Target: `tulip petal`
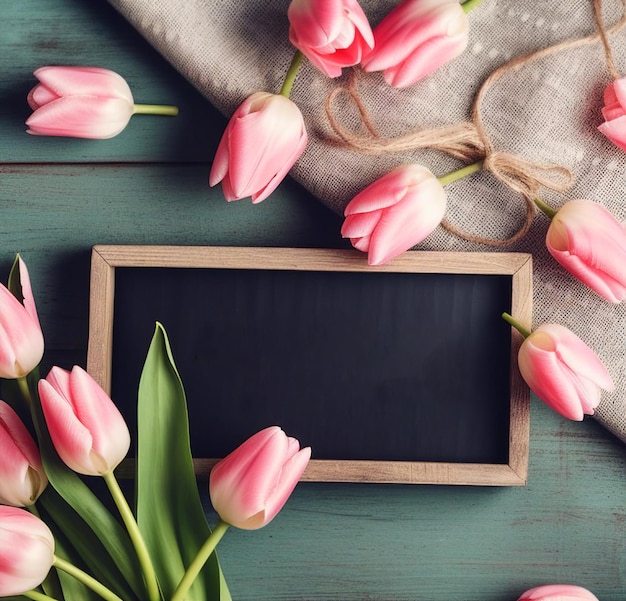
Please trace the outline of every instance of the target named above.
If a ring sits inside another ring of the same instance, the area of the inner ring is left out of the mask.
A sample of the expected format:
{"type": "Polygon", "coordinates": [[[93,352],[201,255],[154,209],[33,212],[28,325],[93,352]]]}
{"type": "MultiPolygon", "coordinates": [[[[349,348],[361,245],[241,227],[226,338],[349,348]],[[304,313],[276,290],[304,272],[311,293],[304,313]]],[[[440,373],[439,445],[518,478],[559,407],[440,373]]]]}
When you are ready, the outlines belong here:
{"type": "Polygon", "coordinates": [[[626,152],[626,115],[603,123],[598,126],[598,130],[617,146],[626,152]]]}
{"type": "Polygon", "coordinates": [[[395,205],[386,210],[371,237],[368,254],[368,264],[373,265],[381,265],[423,241],[438,226],[442,219],[446,208],[445,193],[441,194],[442,187],[435,181],[427,181],[419,188],[419,198],[417,193],[403,202],[395,205]]]}
{"type": "Polygon", "coordinates": [[[465,50],[468,40],[466,35],[451,37],[436,37],[425,42],[404,61],[383,71],[385,80],[390,86],[397,88],[405,88],[414,84],[458,56],[465,50]]]}
{"type": "Polygon", "coordinates": [[[51,532],[44,522],[25,510],[6,506],[0,506],[0,596],[4,597],[22,594],[35,588],[44,580],[54,561],[54,540],[51,532]]]}
{"type": "Polygon", "coordinates": [[[626,298],[626,229],[601,205],[585,200],[573,200],[564,205],[553,219],[546,236],[546,244],[549,251],[557,261],[589,287],[611,302],[620,302],[626,298]]]}
{"type": "Polygon", "coordinates": [[[381,219],[383,214],[382,210],[365,213],[358,213],[347,216],[341,228],[341,235],[345,238],[360,238],[371,235],[381,219]]]}
{"type": "Polygon", "coordinates": [[[5,401],[0,401],[0,447],[3,451],[0,455],[0,503],[17,506],[31,506],[39,496],[47,484],[47,479],[43,470],[40,454],[36,444],[26,427],[12,408],[5,401]]]}
{"type": "Polygon", "coordinates": [[[124,100],[126,104],[133,104],[134,102],[131,90],[124,78],[113,71],[96,67],[64,66],[48,66],[37,69],[34,73],[35,77],[47,88],[58,97],[79,95],[92,96],[102,99],[106,98],[124,100]]]}
{"type": "Polygon", "coordinates": [[[43,379],[39,381],[39,393],[46,423],[55,448],[60,457],[67,466],[79,473],[91,475],[99,475],[98,470],[94,467],[91,455],[92,437],[89,431],[76,417],[69,400],[60,395],[47,380],[43,379]]]}
{"type": "Polygon", "coordinates": [[[44,349],[43,335],[39,326],[39,321],[35,322],[27,310],[7,288],[0,284],[0,377],[13,379],[27,375],[33,369],[38,365],[43,355],[44,349]]]}
{"type": "Polygon", "coordinates": [[[19,276],[21,288],[22,302],[27,312],[35,324],[40,328],[40,324],[36,307],[29,274],[26,264],[19,256],[18,261],[19,276]]]}
{"type": "Polygon", "coordinates": [[[598,598],[589,591],[581,587],[573,585],[556,584],[554,585],[545,585],[533,588],[523,593],[517,601],[598,601],[598,598]]]}
{"type": "Polygon", "coordinates": [[[118,409],[106,393],[91,377],[85,370],[78,366],[74,366],[69,377],[70,395],[71,402],[76,416],[88,430],[92,438],[92,460],[101,464],[97,473],[105,473],[115,467],[126,457],[130,444],[130,435],[127,425],[118,409]]]}
{"type": "Polygon", "coordinates": [[[266,523],[272,520],[280,511],[283,507],[299,481],[309,462],[311,455],[311,447],[306,447],[291,456],[283,465],[277,485],[266,501],[264,518],[266,523]]]}
{"type": "Polygon", "coordinates": [[[29,93],[27,97],[27,101],[31,109],[35,110],[41,106],[60,97],[57,95],[42,84],[37,84],[29,93]]]}
{"type": "Polygon", "coordinates": [[[28,133],[38,135],[60,136],[93,139],[105,139],[113,137],[120,133],[127,125],[133,113],[133,106],[124,100],[105,98],[98,98],[94,96],[68,96],[53,101],[39,108],[27,119],[28,133]]]}

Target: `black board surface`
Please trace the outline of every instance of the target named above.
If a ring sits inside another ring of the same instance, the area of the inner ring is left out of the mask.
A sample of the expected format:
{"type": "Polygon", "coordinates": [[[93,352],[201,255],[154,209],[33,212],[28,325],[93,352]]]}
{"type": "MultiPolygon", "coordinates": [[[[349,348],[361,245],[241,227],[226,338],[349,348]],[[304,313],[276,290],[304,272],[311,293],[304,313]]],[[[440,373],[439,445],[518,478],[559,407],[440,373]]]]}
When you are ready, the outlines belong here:
{"type": "Polygon", "coordinates": [[[509,436],[511,327],[500,318],[511,307],[511,275],[364,272],[342,272],[244,269],[119,267],[115,271],[115,291],[111,395],[134,430],[137,387],[142,365],[157,320],[165,326],[185,388],[189,407],[192,450],[195,457],[222,457],[260,428],[276,424],[312,448],[315,459],[350,459],[507,464],[509,436]]]}

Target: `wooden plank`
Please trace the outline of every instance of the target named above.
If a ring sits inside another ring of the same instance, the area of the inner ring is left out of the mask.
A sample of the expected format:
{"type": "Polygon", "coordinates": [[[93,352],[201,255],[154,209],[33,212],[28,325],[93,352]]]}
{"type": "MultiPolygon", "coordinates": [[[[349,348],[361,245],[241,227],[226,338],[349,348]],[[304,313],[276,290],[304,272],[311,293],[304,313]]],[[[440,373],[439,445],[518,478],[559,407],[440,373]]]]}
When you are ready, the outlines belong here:
{"type": "Polygon", "coordinates": [[[2,3],[2,34],[0,38],[0,87],[3,91],[3,117],[0,121],[0,161],[7,163],[101,162],[194,161],[205,163],[211,161],[226,121],[210,103],[177,72],[105,1],[87,2],[60,0],[25,0],[2,3]],[[176,117],[135,115],[122,133],[110,140],[85,140],[66,138],[33,136],[26,133],[24,122],[31,112],[26,102],[27,93],[37,82],[31,73],[42,65],[69,65],[95,66],[111,69],[123,76],[129,83],[136,103],[177,104],[181,113],[176,117]]]}

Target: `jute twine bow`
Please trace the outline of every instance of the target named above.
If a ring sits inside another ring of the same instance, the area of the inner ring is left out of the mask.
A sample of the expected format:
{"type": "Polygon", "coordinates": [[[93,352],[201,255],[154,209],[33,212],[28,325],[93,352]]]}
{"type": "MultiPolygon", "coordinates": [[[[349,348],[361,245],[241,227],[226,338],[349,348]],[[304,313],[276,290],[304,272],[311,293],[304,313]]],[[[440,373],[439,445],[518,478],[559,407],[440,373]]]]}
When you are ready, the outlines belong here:
{"type": "Polygon", "coordinates": [[[570,170],[557,164],[533,162],[511,153],[494,150],[483,124],[481,109],[484,98],[494,83],[504,75],[532,62],[565,50],[602,41],[610,73],[615,80],[619,76],[615,68],[607,35],[619,30],[626,24],[626,0],[621,0],[624,9],[620,21],[607,31],[603,25],[601,13],[601,0],[594,0],[594,9],[598,33],[583,38],[571,39],[514,59],[495,70],[485,79],[474,100],[470,121],[431,129],[417,129],[396,137],[384,137],[379,134],[358,90],[359,70],[353,67],[345,85],[336,86],[327,96],[325,108],[330,125],[337,137],[333,142],[342,146],[368,154],[381,154],[405,152],[428,148],[442,152],[468,163],[482,162],[482,169],[487,170],[496,178],[521,196],[525,204],[525,220],[514,234],[504,239],[486,238],[467,233],[443,219],[442,226],[451,233],[465,240],[494,247],[499,247],[513,244],[525,236],[530,228],[536,212],[535,201],[541,188],[564,192],[572,185],[573,175],[570,170]],[[346,95],[356,108],[365,132],[353,131],[343,126],[332,110],[335,102],[340,95],[346,95]]]}

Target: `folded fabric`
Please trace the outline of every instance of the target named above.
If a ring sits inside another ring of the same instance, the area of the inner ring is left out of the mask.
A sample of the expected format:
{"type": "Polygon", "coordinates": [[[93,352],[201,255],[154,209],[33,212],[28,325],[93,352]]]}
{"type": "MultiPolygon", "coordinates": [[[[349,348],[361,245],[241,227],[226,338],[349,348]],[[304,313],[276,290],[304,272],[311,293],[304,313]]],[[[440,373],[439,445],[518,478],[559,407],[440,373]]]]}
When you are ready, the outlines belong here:
{"type": "MultiPolygon", "coordinates": [[[[486,92],[480,106],[486,132],[494,149],[533,161],[556,163],[571,170],[576,178],[568,192],[544,191],[543,200],[556,208],[575,198],[587,198],[605,206],[620,221],[626,221],[626,155],[596,129],[602,122],[603,89],[612,81],[601,41],[566,48],[508,70],[486,92]]],[[[614,379],[616,391],[604,394],[594,417],[626,443],[626,305],[606,302],[563,269],[546,250],[545,238],[549,220],[538,211],[527,234],[514,244],[494,247],[473,241],[474,236],[499,240],[509,238],[523,224],[526,208],[521,196],[485,170],[448,186],[447,222],[468,235],[460,236],[440,227],[417,247],[422,250],[485,251],[520,251],[534,254],[534,326],[553,321],[569,327],[599,355],[614,379]]],[[[469,13],[469,45],[463,54],[414,85],[401,90],[389,87],[380,73],[357,73],[358,94],[379,136],[388,138],[414,131],[468,122],[477,91],[491,72],[512,60],[567,40],[592,35],[596,31],[592,3],[588,0],[546,3],[542,0],[486,0],[469,13]]],[[[256,91],[278,92],[294,52],[288,38],[287,0],[268,0],[253,2],[187,0],[109,0],[152,45],[227,117],[247,96],[256,91]]],[[[379,154],[342,147],[330,125],[324,104],[333,89],[347,85],[350,69],[337,79],[328,78],[305,60],[290,96],[303,112],[310,142],[290,174],[332,210],[342,213],[349,200],[368,184],[400,164],[414,162],[427,166],[439,177],[463,165],[461,161],[437,150],[425,149],[379,154]]],[[[365,132],[354,102],[347,93],[340,93],[332,104],[332,116],[349,131],[365,132]]],[[[360,4],[374,27],[397,3],[391,0],[362,0],[360,4]]],[[[626,29],[610,36],[613,52],[626,70],[626,29]]],[[[606,2],[604,21],[610,26],[620,18],[621,2],[606,2]]]]}

